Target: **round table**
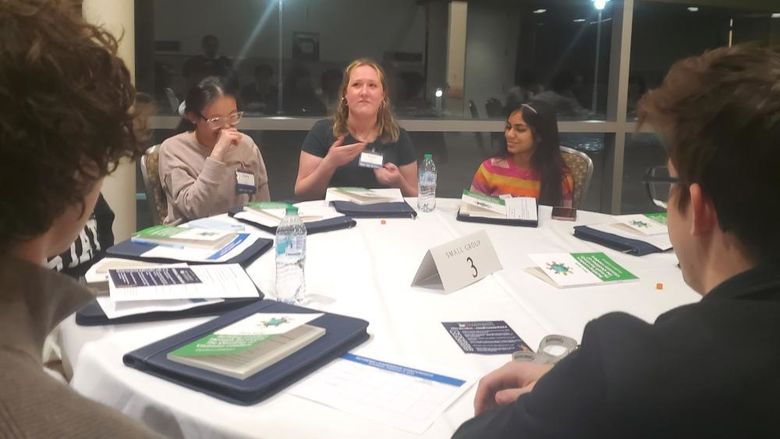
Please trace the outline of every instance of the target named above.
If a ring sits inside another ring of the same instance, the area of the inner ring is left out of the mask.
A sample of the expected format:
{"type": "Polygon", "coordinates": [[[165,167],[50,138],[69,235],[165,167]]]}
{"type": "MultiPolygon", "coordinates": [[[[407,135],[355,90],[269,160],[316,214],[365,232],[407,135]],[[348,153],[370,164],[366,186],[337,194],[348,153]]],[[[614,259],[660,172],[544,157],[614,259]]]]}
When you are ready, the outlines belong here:
{"type": "MultiPolygon", "coordinates": [[[[541,206],[539,228],[512,227],[459,222],[455,220],[459,200],[439,199],[435,212],[419,214],[416,219],[360,219],[354,228],[308,236],[306,272],[308,307],[369,320],[370,339],[350,352],[387,361],[410,358],[436,372],[456,369],[477,379],[509,360],[507,355],[465,354],[440,324],[447,321],[504,320],[533,349],[546,334],[562,334],[580,340],[585,323],[607,312],[624,311],[650,322],[671,308],[698,300],[700,296],[684,284],[673,253],[655,254],[639,257],[623,254],[573,237],[572,225],[609,222],[609,215],[579,211],[577,223],[551,220],[549,207],[541,206]],[[480,230],[486,230],[504,269],[455,292],[410,286],[424,254],[430,248],[480,230]],[[602,251],[640,278],[636,283],[558,289],[524,271],[532,265],[528,253],[602,251]]],[[[125,353],[208,320],[203,318],[162,322],[94,327],[77,327],[72,315],[61,326],[62,350],[74,373],[71,386],[83,395],[113,407],[170,437],[337,438],[402,438],[419,436],[297,397],[284,391],[258,404],[246,407],[233,405],[122,365],[122,357],[125,353]]],[[[476,386],[469,388],[421,437],[449,438],[459,425],[473,415],[472,404],[476,386]]],[[[267,252],[246,269],[261,291],[273,291],[274,253],[267,252]]]]}

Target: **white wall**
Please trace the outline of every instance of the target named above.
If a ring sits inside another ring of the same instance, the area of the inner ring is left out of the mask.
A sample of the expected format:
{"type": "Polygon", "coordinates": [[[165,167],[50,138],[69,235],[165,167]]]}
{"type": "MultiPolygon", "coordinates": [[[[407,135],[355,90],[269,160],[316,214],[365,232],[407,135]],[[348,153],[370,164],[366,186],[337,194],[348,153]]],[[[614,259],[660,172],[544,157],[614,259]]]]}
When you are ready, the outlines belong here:
{"type": "Polygon", "coordinates": [[[485,103],[488,98],[495,97],[503,101],[507,90],[514,85],[514,75],[516,63],[517,45],[520,31],[519,26],[519,11],[510,9],[505,5],[496,6],[477,2],[469,2],[468,13],[465,84],[466,101],[473,100],[481,117],[485,118],[485,103]]]}

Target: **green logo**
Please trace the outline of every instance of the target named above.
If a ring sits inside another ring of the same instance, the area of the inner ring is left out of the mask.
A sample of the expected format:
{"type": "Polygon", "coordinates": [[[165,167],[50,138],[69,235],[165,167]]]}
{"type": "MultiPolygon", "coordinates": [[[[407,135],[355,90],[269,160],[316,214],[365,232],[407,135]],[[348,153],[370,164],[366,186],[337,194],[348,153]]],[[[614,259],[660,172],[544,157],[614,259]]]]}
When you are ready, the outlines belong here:
{"type": "Polygon", "coordinates": [[[288,318],[272,318],[268,320],[262,321],[259,324],[265,327],[276,327],[289,322],[288,318]]]}
{"type": "Polygon", "coordinates": [[[567,266],[565,263],[560,263],[554,261],[547,263],[547,269],[557,275],[567,275],[572,274],[572,268],[567,266]]]}

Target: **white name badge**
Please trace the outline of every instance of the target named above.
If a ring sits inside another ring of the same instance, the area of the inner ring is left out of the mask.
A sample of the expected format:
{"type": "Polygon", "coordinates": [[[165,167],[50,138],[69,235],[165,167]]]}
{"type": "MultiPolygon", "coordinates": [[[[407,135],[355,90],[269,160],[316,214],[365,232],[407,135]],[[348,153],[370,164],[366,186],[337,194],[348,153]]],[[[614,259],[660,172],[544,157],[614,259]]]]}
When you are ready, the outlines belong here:
{"type": "Polygon", "coordinates": [[[256,193],[257,188],[256,187],[255,178],[254,174],[247,172],[236,170],[236,194],[252,194],[256,193]]]}
{"type": "Polygon", "coordinates": [[[448,293],[459,289],[478,281],[490,274],[502,269],[501,265],[495,250],[486,232],[483,230],[457,239],[431,249],[427,251],[419,267],[412,283],[413,286],[434,287],[442,287],[448,293]]]}
{"type": "Polygon", "coordinates": [[[383,165],[383,155],[379,153],[375,152],[364,152],[360,154],[359,165],[360,167],[375,168],[381,168],[383,165]]]}

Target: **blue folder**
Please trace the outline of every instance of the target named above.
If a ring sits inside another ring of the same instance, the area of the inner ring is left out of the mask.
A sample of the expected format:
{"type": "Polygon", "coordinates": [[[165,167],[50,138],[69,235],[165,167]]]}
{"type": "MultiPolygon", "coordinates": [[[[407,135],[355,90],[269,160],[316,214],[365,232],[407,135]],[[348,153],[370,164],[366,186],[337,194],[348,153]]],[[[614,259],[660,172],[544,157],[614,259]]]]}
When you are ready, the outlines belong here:
{"type": "Polygon", "coordinates": [[[171,361],[166,357],[169,352],[228,325],[256,313],[321,313],[319,311],[273,301],[263,300],[231,312],[198,326],[125,354],[123,360],[126,365],[158,377],[235,404],[250,405],[261,401],[271,396],[368,339],[367,321],[350,317],[328,313],[308,323],[326,329],[325,335],[291,355],[243,380],[171,361]]]}
{"type": "MultiPolygon", "coordinates": [[[[308,235],[309,235],[354,227],[357,224],[355,220],[348,216],[341,216],[317,221],[313,221],[304,223],[308,235]]],[[[237,208],[229,211],[228,215],[241,222],[271,233],[276,233],[277,227],[272,227],[255,222],[245,218],[236,218],[235,215],[243,210],[243,208],[237,208]]]]}
{"type": "Polygon", "coordinates": [[[262,299],[263,294],[261,292],[259,298],[242,298],[226,299],[221,302],[200,306],[183,310],[169,311],[158,311],[140,314],[126,316],[110,319],[103,311],[96,301],[92,301],[76,312],[75,320],[78,326],[94,326],[120,324],[135,323],[180,319],[222,314],[248,305],[262,299]]]}
{"type": "MultiPolygon", "coordinates": [[[[169,263],[186,262],[192,264],[197,264],[200,262],[192,262],[176,260],[164,258],[154,258],[144,257],[141,255],[157,246],[156,244],[134,242],[128,239],[108,248],[106,252],[107,256],[152,262],[165,263],[169,263]]],[[[237,263],[244,267],[248,266],[258,257],[270,249],[273,245],[273,239],[258,238],[253,244],[238,255],[222,263],[237,263]]]]}
{"type": "Polygon", "coordinates": [[[594,229],[587,226],[574,226],[574,236],[587,241],[594,242],[607,247],[629,254],[637,256],[642,256],[653,253],[657,253],[666,251],[644,241],[628,238],[594,229]]]}
{"type": "Polygon", "coordinates": [[[347,201],[331,201],[331,205],[340,213],[355,218],[415,218],[417,213],[407,202],[394,202],[367,204],[363,205],[347,201]]]}

